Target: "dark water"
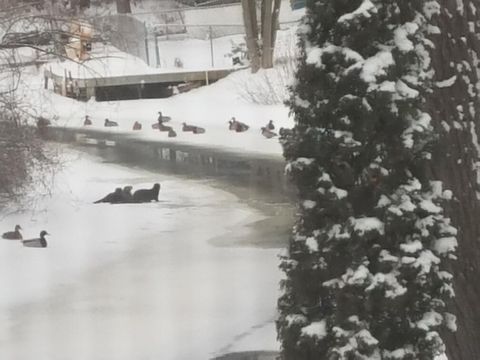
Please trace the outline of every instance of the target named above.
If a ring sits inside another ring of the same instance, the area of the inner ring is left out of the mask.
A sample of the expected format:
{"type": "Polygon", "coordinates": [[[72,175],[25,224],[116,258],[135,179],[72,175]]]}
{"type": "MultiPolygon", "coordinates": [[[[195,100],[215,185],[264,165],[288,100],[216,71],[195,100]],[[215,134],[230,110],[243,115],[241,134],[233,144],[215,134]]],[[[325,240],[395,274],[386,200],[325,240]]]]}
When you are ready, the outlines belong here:
{"type": "Polygon", "coordinates": [[[105,163],[113,163],[129,167],[146,169],[150,171],[186,179],[204,180],[209,186],[229,192],[237,196],[240,201],[260,211],[266,217],[251,224],[240,231],[232,230],[228,237],[212,238],[211,243],[216,246],[250,246],[264,248],[279,248],[286,247],[295,216],[294,197],[291,192],[286,192],[274,186],[270,187],[260,183],[252,182],[250,176],[241,176],[235,171],[214,176],[206,174],[195,167],[179,167],[161,165],[156,161],[135,153],[119,151],[116,147],[71,146],[75,149],[103,158],[105,163]]]}

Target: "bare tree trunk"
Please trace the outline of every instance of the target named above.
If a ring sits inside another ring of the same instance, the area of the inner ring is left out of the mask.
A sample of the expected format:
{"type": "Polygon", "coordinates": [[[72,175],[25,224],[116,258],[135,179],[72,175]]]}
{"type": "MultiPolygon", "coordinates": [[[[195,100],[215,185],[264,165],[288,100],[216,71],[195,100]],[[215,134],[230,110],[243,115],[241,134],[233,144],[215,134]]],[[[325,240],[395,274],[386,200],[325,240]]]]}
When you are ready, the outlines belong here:
{"type": "Polygon", "coordinates": [[[469,360],[480,359],[480,205],[477,199],[478,187],[475,168],[479,159],[477,140],[480,128],[480,104],[476,85],[479,81],[477,71],[480,48],[476,34],[480,31],[478,23],[480,11],[480,2],[472,0],[455,1],[449,0],[439,0],[443,12],[437,16],[438,26],[442,32],[432,36],[435,47],[432,51],[432,61],[436,74],[437,88],[431,95],[427,106],[433,120],[433,124],[441,135],[440,144],[436,152],[433,169],[434,177],[443,180],[445,188],[453,190],[455,198],[449,211],[449,215],[459,231],[458,238],[458,259],[453,265],[456,298],[453,311],[457,316],[457,333],[444,335],[447,345],[447,353],[449,360],[469,360]]]}
{"type": "Polygon", "coordinates": [[[272,35],[272,0],[262,0],[262,12],[263,16],[262,21],[262,68],[269,68],[273,67],[273,58],[272,35]]]}
{"type": "Polygon", "coordinates": [[[271,25],[272,31],[271,39],[272,59],[273,57],[273,51],[275,47],[276,37],[277,30],[279,25],[279,17],[281,2],[281,0],[274,0],[273,10],[272,15],[272,27],[271,25]]]}
{"type": "Polygon", "coordinates": [[[122,14],[132,13],[131,12],[130,0],[116,0],[117,13],[122,14]]]}
{"type": "Polygon", "coordinates": [[[247,48],[250,59],[251,69],[253,73],[257,72],[259,69],[261,64],[260,61],[260,51],[258,41],[258,31],[255,0],[242,0],[242,6],[246,36],[246,40],[247,48]]]}
{"type": "Polygon", "coordinates": [[[260,35],[258,31],[256,12],[255,0],[242,0],[242,6],[246,35],[247,49],[250,57],[252,73],[255,73],[260,67],[267,68],[273,67],[273,53],[276,37],[281,0],[262,0],[261,5],[261,24],[260,35]]]}

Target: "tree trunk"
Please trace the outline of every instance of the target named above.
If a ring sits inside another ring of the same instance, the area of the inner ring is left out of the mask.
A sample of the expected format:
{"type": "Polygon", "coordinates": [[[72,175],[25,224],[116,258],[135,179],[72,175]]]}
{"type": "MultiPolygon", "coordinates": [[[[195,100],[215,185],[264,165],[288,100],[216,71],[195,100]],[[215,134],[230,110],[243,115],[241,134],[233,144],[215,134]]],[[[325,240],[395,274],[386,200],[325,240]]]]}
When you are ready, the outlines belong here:
{"type": "Polygon", "coordinates": [[[269,68],[273,67],[273,58],[272,35],[272,0],[262,0],[262,15],[263,13],[262,22],[262,68],[269,68]]]}
{"type": "Polygon", "coordinates": [[[244,22],[246,34],[246,42],[248,53],[250,58],[251,70],[254,73],[258,71],[260,67],[260,54],[258,42],[258,31],[255,0],[242,0],[242,6],[244,22]]]}
{"type": "Polygon", "coordinates": [[[130,0],[116,0],[117,13],[122,14],[132,13],[131,12],[130,0]]]}
{"type": "Polygon", "coordinates": [[[477,71],[480,55],[479,42],[475,35],[480,30],[478,24],[480,5],[478,1],[468,0],[458,1],[440,0],[441,12],[436,19],[441,32],[431,36],[435,46],[431,55],[437,82],[449,79],[452,81],[438,84],[437,89],[431,94],[427,106],[437,132],[441,134],[440,145],[434,155],[433,176],[442,180],[446,189],[451,189],[455,197],[448,215],[459,230],[458,237],[458,260],[453,265],[455,290],[456,296],[453,312],[457,315],[457,332],[453,334],[444,334],[447,345],[448,360],[469,360],[480,359],[480,271],[480,207],[477,198],[478,190],[476,168],[479,157],[477,144],[478,132],[480,128],[480,104],[478,98],[478,76],[477,71]]]}
{"type": "Polygon", "coordinates": [[[281,0],[274,0],[273,11],[272,16],[272,20],[271,33],[272,31],[271,39],[271,43],[272,59],[273,57],[273,51],[275,47],[277,28],[278,30],[279,18],[280,8],[281,4],[281,0]]]}

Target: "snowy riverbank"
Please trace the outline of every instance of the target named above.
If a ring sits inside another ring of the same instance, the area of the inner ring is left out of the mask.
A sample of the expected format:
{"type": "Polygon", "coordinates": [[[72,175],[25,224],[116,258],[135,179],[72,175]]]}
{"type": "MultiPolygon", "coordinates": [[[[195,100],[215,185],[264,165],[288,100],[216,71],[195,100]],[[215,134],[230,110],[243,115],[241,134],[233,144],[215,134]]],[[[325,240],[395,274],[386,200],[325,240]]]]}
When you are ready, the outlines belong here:
{"type": "Polygon", "coordinates": [[[206,359],[232,351],[277,349],[274,327],[275,310],[280,272],[277,267],[277,249],[263,249],[248,247],[213,246],[210,239],[216,239],[263,219],[262,214],[239,201],[234,195],[209,186],[207,182],[181,179],[111,164],[101,163],[100,159],[69,150],[66,166],[57,177],[52,198],[37,204],[36,211],[3,216],[1,223],[6,230],[18,223],[22,225],[25,237],[35,236],[44,228],[52,233],[48,249],[27,249],[14,242],[0,242],[0,280],[5,290],[0,293],[0,358],[11,359],[169,359],[206,359]],[[132,205],[92,205],[93,201],[120,185],[131,184],[136,188],[149,186],[154,180],[163,183],[159,204],[132,205]]]}
{"type": "MultiPolygon", "coordinates": [[[[252,75],[249,69],[240,70],[212,84],[167,98],[96,102],[93,97],[87,102],[78,101],[54,93],[51,82],[45,90],[43,70],[56,70],[59,74],[70,73],[76,76],[81,72],[90,72],[100,75],[113,74],[118,75],[172,71],[172,69],[158,69],[149,67],[139,59],[119,51],[112,53],[106,51],[105,56],[82,64],[67,62],[46,64],[37,68],[32,66],[24,68],[18,86],[17,95],[28,113],[34,116],[42,116],[52,120],[54,125],[65,127],[83,127],[84,118],[88,114],[93,123],[91,128],[116,132],[128,133],[137,138],[152,140],[158,139],[174,143],[225,149],[242,153],[248,152],[282,156],[282,148],[277,138],[266,139],[260,130],[272,119],[278,131],[281,127],[290,128],[294,126],[294,121],[287,106],[282,103],[287,95],[286,87],[293,78],[296,35],[296,27],[278,33],[276,57],[283,62],[272,69],[262,70],[252,75]],[[169,124],[177,132],[177,137],[169,138],[165,132],[154,131],[150,126],[157,122],[158,110],[173,119],[169,124]],[[236,133],[228,130],[228,122],[232,117],[249,125],[250,129],[244,133],[236,133]],[[206,132],[200,135],[195,135],[190,132],[182,132],[182,122],[205,128],[206,132]],[[106,118],[119,124],[118,128],[104,128],[104,122],[106,118]],[[131,131],[136,120],[144,126],[141,131],[131,131]]],[[[175,49],[182,48],[189,54],[189,58],[199,60],[195,48],[188,47],[189,41],[184,40],[175,45],[175,49]]],[[[0,85],[9,87],[19,80],[15,78],[9,83],[6,78],[0,85]]],[[[228,39],[217,39],[228,43],[228,39]]]]}

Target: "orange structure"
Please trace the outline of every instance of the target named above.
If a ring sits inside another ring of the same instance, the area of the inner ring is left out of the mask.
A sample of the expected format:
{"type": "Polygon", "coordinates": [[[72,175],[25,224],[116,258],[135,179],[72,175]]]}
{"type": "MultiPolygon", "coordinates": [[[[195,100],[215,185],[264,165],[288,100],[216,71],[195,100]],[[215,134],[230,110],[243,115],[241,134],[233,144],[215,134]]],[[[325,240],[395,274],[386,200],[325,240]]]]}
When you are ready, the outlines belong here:
{"type": "Polygon", "coordinates": [[[93,29],[92,25],[84,22],[76,21],[71,24],[70,28],[70,32],[71,36],[69,42],[65,47],[67,55],[70,59],[78,61],[86,60],[90,57],[89,53],[91,49],[91,44],[93,33],[93,29]]]}

